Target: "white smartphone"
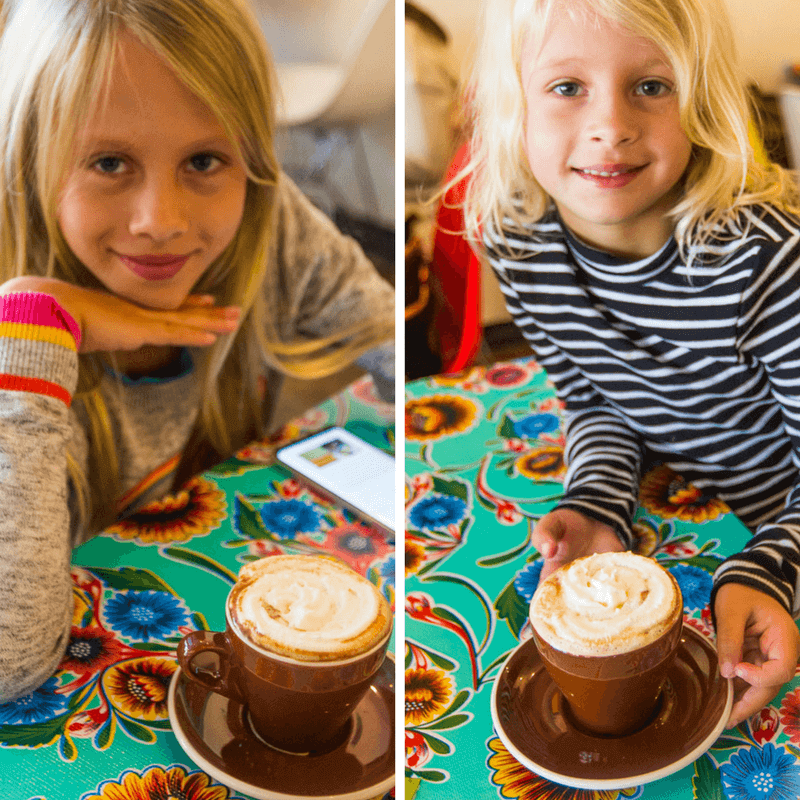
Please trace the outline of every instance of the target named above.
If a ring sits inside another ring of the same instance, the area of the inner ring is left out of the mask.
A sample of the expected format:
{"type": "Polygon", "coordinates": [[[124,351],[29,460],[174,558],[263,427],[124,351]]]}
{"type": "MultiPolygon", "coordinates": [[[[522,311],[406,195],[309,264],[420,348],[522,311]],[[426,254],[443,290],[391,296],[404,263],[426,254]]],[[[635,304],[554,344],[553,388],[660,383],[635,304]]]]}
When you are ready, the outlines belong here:
{"type": "Polygon", "coordinates": [[[333,497],[368,522],[393,532],[395,528],[395,458],[340,427],[333,427],[279,449],[276,454],[278,461],[323,492],[333,497]]]}

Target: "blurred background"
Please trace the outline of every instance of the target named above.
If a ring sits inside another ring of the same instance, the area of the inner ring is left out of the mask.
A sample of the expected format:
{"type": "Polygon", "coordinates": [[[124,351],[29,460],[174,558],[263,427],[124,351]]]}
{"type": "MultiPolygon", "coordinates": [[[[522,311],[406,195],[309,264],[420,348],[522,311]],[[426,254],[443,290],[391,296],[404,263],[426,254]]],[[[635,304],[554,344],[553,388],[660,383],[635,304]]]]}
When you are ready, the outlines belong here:
{"type": "MultiPolygon", "coordinates": [[[[395,173],[395,0],[251,0],[275,60],[281,93],[278,105],[277,152],[284,170],[302,190],[344,232],[356,239],[379,271],[393,285],[395,281],[394,239],[395,173]]],[[[324,400],[364,373],[355,365],[332,378],[312,381],[284,380],[273,422],[279,425],[324,400]]]]}
{"type": "MultiPolygon", "coordinates": [[[[475,31],[481,0],[416,0],[405,4],[406,218],[406,378],[411,379],[440,372],[456,372],[474,363],[489,363],[531,352],[511,322],[495,278],[456,237],[436,233],[436,215],[443,212],[437,203],[425,203],[440,184],[466,136],[459,98],[475,46],[475,31]]],[[[800,171],[800,0],[727,0],[744,78],[751,88],[759,113],[759,135],[770,158],[800,171]]],[[[453,231],[454,215],[444,210],[442,219],[453,231]]]]}

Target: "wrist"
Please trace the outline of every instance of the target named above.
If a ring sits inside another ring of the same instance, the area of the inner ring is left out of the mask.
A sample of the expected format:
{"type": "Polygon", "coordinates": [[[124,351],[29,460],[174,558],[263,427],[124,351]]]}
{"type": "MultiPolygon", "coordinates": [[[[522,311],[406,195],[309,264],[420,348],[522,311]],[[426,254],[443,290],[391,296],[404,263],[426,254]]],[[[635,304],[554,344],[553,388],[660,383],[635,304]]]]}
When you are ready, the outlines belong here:
{"type": "Polygon", "coordinates": [[[6,292],[0,286],[0,322],[15,325],[32,326],[22,333],[23,338],[55,342],[61,341],[65,346],[72,347],[67,341],[58,338],[68,334],[74,341],[74,349],[79,349],[82,336],[80,326],[74,317],[53,294],[33,290],[30,285],[27,290],[6,292]],[[56,334],[57,330],[65,333],[56,334]]]}

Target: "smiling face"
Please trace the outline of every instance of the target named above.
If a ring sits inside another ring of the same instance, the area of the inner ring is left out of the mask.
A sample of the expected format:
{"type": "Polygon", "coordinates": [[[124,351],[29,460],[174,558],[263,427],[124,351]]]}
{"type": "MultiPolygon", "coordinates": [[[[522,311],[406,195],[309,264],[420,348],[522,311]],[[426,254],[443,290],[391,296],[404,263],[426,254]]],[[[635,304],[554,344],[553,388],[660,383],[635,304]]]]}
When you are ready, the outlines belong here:
{"type": "Polygon", "coordinates": [[[680,195],[679,182],[689,162],[692,146],[681,127],[675,77],[666,56],[651,41],[641,38],[610,22],[586,14],[572,20],[569,14],[556,14],[540,47],[529,41],[523,49],[521,68],[526,100],[525,151],[535,178],[555,203],[566,225],[586,243],[616,254],[639,258],[655,253],[671,235],[673,224],[665,217],[680,195]]]}
{"type": "Polygon", "coordinates": [[[176,76],[166,63],[131,35],[123,35],[108,83],[107,100],[98,104],[77,134],[75,166],[68,174],[58,200],[59,227],[72,252],[110,292],[144,306],[169,310],[180,306],[202,275],[232,241],[242,220],[247,182],[246,169],[216,116],[176,76]]]}

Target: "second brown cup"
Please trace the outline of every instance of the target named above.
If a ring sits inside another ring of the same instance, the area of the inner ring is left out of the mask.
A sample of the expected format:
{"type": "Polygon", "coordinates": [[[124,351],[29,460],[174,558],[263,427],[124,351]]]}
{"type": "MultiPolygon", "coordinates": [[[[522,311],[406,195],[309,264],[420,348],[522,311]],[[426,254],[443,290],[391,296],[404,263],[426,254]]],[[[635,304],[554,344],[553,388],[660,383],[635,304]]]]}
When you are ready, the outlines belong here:
{"type": "Polygon", "coordinates": [[[565,698],[574,722],[591,733],[610,736],[624,736],[643,728],[657,713],[664,682],[680,643],[683,617],[681,591],[673,576],[653,560],[630,553],[606,553],[580,559],[563,567],[542,583],[531,602],[531,620],[534,639],[546,670],[565,698]]]}

